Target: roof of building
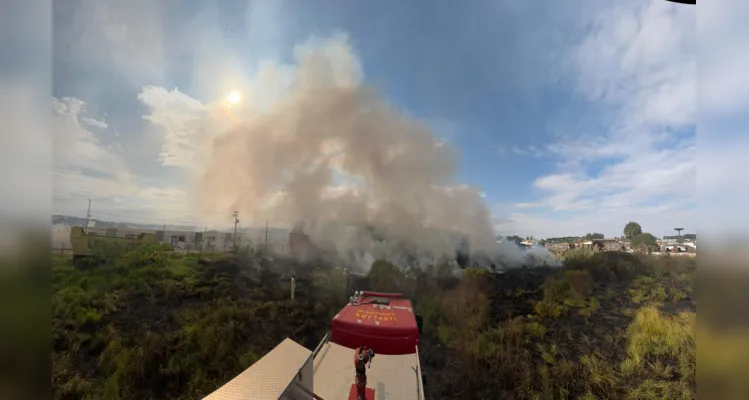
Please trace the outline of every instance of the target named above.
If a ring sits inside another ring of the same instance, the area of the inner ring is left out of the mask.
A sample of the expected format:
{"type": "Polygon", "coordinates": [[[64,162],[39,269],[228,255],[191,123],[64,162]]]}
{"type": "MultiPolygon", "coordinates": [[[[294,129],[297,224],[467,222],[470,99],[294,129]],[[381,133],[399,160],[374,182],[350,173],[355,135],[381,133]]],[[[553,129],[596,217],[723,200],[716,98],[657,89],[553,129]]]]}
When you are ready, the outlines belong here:
{"type": "Polygon", "coordinates": [[[355,348],[365,345],[373,349],[376,354],[410,354],[418,344],[419,334],[414,313],[410,301],[397,294],[363,292],[361,297],[351,302],[340,311],[334,318],[331,324],[331,341],[350,348],[355,348]]]}

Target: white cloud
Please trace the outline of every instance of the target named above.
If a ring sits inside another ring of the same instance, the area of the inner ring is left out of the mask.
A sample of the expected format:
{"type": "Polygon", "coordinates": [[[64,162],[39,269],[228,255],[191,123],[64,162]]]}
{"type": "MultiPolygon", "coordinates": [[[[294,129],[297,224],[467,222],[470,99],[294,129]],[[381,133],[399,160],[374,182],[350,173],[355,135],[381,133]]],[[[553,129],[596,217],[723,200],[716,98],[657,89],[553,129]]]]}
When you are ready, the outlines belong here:
{"type": "Polygon", "coordinates": [[[175,89],[170,91],[160,87],[146,86],[141,91],[137,98],[150,110],[143,118],[157,127],[163,136],[162,148],[159,157],[164,166],[192,167],[197,165],[201,155],[209,144],[212,137],[221,126],[215,127],[220,122],[211,118],[209,110],[206,106],[175,89]]]}
{"type": "Polygon", "coordinates": [[[708,115],[714,114],[719,115],[744,111],[749,103],[749,75],[745,72],[749,66],[749,52],[745,51],[749,42],[749,30],[746,26],[746,19],[749,14],[749,2],[741,0],[721,0],[720,2],[701,6],[697,21],[700,36],[698,40],[700,63],[699,75],[700,107],[708,115]]]}
{"type": "Polygon", "coordinates": [[[700,60],[699,79],[699,96],[700,118],[699,152],[700,166],[698,173],[700,214],[699,219],[701,233],[705,234],[712,244],[722,247],[732,245],[725,243],[724,238],[731,237],[738,243],[746,241],[746,230],[749,225],[749,216],[744,210],[749,202],[749,186],[743,178],[749,152],[749,129],[746,111],[749,107],[749,77],[744,71],[749,70],[749,30],[745,21],[749,15],[749,3],[739,0],[725,0],[701,6],[698,16],[699,39],[698,46],[700,60]]]}
{"type": "Polygon", "coordinates": [[[118,156],[104,146],[95,133],[88,129],[88,127],[107,128],[105,123],[90,117],[85,117],[85,109],[83,101],[73,98],[65,97],[60,99],[54,98],[52,104],[52,123],[55,145],[54,159],[56,168],[75,169],[85,168],[89,170],[110,175],[124,172],[124,166],[118,156]]]}
{"type": "Polygon", "coordinates": [[[529,156],[537,158],[543,157],[547,155],[547,151],[544,150],[534,145],[529,145],[524,147],[517,146],[513,146],[511,149],[512,153],[518,156],[529,156]]]}
{"type": "Polygon", "coordinates": [[[59,45],[57,49],[59,57],[77,66],[82,65],[109,70],[114,69],[125,76],[137,81],[151,81],[163,79],[167,66],[167,50],[164,43],[165,34],[160,15],[160,7],[157,3],[147,0],[136,0],[124,2],[101,0],[82,0],[75,8],[72,21],[63,28],[55,28],[55,40],[59,45]]]}
{"type": "MultiPolygon", "coordinates": [[[[692,137],[680,138],[673,131],[694,126],[695,104],[694,8],[675,6],[656,1],[620,5],[590,19],[590,30],[562,64],[575,83],[580,95],[593,104],[603,104],[613,109],[615,117],[606,132],[579,132],[560,125],[554,130],[567,130],[565,140],[542,146],[495,147],[499,156],[559,157],[560,169],[539,178],[532,185],[545,196],[541,200],[521,202],[495,213],[508,218],[497,226],[517,232],[571,234],[570,230],[619,232],[621,222],[639,218],[647,230],[670,229],[671,222],[688,221],[692,218],[689,206],[694,191],[695,147],[692,137]],[[555,209],[559,214],[555,218],[540,212],[555,209]],[[605,161],[612,165],[600,168],[605,161]]],[[[280,65],[261,59],[285,46],[283,32],[276,28],[281,17],[280,7],[253,3],[248,9],[250,56],[240,59],[238,54],[231,54],[223,39],[217,11],[210,5],[179,30],[179,40],[169,39],[165,33],[165,15],[156,3],[142,1],[123,3],[89,0],[75,12],[78,24],[59,35],[70,51],[65,56],[80,65],[90,64],[105,71],[114,66],[139,84],[157,85],[175,61],[188,54],[195,60],[184,68],[190,86],[181,90],[145,85],[137,97],[148,109],[143,117],[149,125],[141,132],[122,132],[126,135],[159,135],[151,142],[160,144],[159,163],[180,170],[200,165],[214,138],[239,118],[273,107],[296,84],[324,82],[325,76],[296,77],[295,65],[280,65]],[[229,90],[241,90],[244,101],[230,110],[219,101],[229,90]]],[[[161,213],[156,217],[196,219],[190,213],[188,189],[182,186],[165,187],[131,174],[116,148],[120,142],[103,141],[104,133],[117,133],[115,120],[85,115],[85,106],[70,99],[57,99],[61,106],[56,122],[66,143],[59,151],[57,199],[65,199],[66,206],[80,208],[88,195],[119,213],[134,209],[161,213]]],[[[322,74],[341,85],[359,83],[363,76],[362,67],[349,49],[332,46],[325,51],[338,53],[331,58],[341,61],[322,74]]],[[[436,118],[427,121],[449,142],[458,129],[454,121],[436,118]]],[[[296,47],[295,56],[306,56],[313,41],[296,47]]],[[[344,187],[329,190],[331,195],[348,194],[355,189],[344,187]]]]}
{"type": "Polygon", "coordinates": [[[196,217],[191,207],[186,187],[178,185],[157,186],[132,173],[123,160],[123,153],[112,150],[118,146],[103,143],[101,138],[108,129],[106,124],[92,116],[87,116],[85,103],[77,98],[53,98],[52,128],[54,136],[53,212],[80,216],[85,215],[88,199],[92,200],[92,214],[98,219],[109,219],[109,214],[137,221],[140,218],[167,221],[192,221],[206,217],[196,217]]]}
{"type": "MultiPolygon", "coordinates": [[[[544,236],[580,234],[603,230],[608,234],[617,234],[628,220],[640,220],[645,229],[657,234],[668,233],[675,222],[694,231],[693,200],[695,196],[696,165],[695,124],[696,83],[695,18],[694,9],[664,2],[639,2],[634,4],[619,5],[594,17],[587,34],[569,55],[567,70],[574,77],[579,93],[591,103],[601,104],[614,111],[614,118],[605,132],[567,132],[563,140],[549,145],[545,150],[559,159],[559,171],[539,178],[532,185],[544,195],[541,201],[520,203],[514,208],[523,209],[543,205],[537,214],[529,214],[503,210],[512,222],[505,223],[502,228],[544,236]],[[560,212],[555,218],[540,213],[549,210],[560,212]]],[[[512,148],[516,155],[543,154],[530,149],[512,148]]]]}
{"type": "Polygon", "coordinates": [[[512,149],[513,154],[520,156],[526,155],[528,154],[527,150],[521,148],[517,146],[513,146],[512,149]]]}

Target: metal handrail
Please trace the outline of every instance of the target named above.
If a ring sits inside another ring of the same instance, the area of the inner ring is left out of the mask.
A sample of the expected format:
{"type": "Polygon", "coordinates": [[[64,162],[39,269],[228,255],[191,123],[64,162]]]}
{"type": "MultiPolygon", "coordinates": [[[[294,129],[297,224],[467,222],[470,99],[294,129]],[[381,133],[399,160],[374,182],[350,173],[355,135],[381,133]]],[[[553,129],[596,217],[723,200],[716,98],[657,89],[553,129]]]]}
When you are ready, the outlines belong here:
{"type": "MultiPolygon", "coordinates": [[[[311,360],[313,360],[315,356],[319,353],[325,343],[327,343],[329,339],[329,333],[326,334],[321,341],[304,362],[299,368],[296,374],[295,373],[295,378],[300,378],[301,381],[301,375],[302,371],[306,365],[311,360]]],[[[295,379],[293,379],[282,392],[284,394],[290,389],[291,385],[295,383],[295,379]]]]}
{"type": "Polygon", "coordinates": [[[315,400],[324,400],[319,396],[312,392],[308,389],[300,384],[301,383],[295,382],[293,380],[292,384],[296,384],[297,388],[304,392],[306,394],[310,396],[315,400]]]}
{"type": "Polygon", "coordinates": [[[416,371],[418,383],[417,381],[417,397],[419,400],[423,400],[425,399],[424,394],[423,382],[421,368],[420,363],[419,350],[418,346],[419,345],[415,346],[416,351],[415,355],[417,360],[417,369],[416,371]]]}
{"type": "MultiPolygon", "coordinates": [[[[328,342],[329,338],[329,333],[326,333],[326,334],[321,341],[317,346],[313,352],[311,354],[309,358],[314,358],[319,352],[322,348],[323,345],[328,342]]],[[[309,360],[310,359],[306,360],[309,361],[309,360]]]]}

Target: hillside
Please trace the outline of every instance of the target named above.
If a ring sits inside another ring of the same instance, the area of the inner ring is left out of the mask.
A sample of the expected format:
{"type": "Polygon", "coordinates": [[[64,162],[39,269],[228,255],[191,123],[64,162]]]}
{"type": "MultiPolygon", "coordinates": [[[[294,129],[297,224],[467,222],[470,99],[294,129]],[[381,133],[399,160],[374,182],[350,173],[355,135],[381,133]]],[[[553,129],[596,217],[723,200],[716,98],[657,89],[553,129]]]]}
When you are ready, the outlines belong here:
{"type": "Polygon", "coordinates": [[[518,269],[492,277],[482,270],[466,270],[461,279],[447,277],[439,267],[403,274],[386,262],[376,262],[368,276],[349,282],[340,270],[303,268],[289,261],[274,261],[256,254],[175,256],[156,246],[126,253],[114,251],[103,255],[101,264],[76,270],[67,256],[55,255],[53,271],[53,386],[55,399],[100,398],[154,399],[160,398],[199,399],[242,371],[287,336],[311,348],[322,338],[330,319],[354,289],[399,290],[411,296],[425,323],[421,358],[427,377],[427,398],[440,399],[492,398],[509,399],[584,398],[687,399],[695,397],[695,261],[681,258],[638,258],[630,254],[569,252],[565,269],[518,269]],[[296,268],[298,293],[296,300],[289,299],[288,276],[296,268]]]}

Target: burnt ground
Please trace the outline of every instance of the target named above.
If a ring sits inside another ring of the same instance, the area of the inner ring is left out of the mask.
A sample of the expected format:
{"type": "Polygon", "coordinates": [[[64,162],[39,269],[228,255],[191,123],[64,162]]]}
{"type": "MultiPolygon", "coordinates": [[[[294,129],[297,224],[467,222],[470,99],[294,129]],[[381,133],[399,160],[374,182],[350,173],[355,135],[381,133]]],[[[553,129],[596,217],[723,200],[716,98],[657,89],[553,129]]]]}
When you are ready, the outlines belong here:
{"type": "MultiPolygon", "coordinates": [[[[515,317],[522,317],[525,322],[540,323],[546,330],[541,338],[532,340],[526,339],[522,347],[533,354],[537,366],[545,364],[538,346],[548,349],[555,347],[555,358],[571,360],[576,364],[582,355],[595,354],[614,369],[625,359],[627,342],[625,334],[634,317],[634,311],[645,304],[634,302],[628,290],[637,285],[630,280],[594,283],[590,297],[594,297],[600,302],[600,309],[588,317],[580,314],[580,308],[571,307],[559,318],[538,318],[534,309],[535,304],[544,299],[542,285],[546,279],[561,272],[559,268],[523,268],[510,270],[494,276],[489,294],[490,304],[489,327],[502,327],[515,317]]],[[[519,382],[501,381],[479,383],[473,377],[465,375],[465,365],[461,360],[466,356],[451,349],[434,334],[425,334],[422,338],[421,353],[423,368],[427,377],[426,398],[472,398],[477,392],[467,396],[462,390],[465,382],[474,381],[476,385],[494,386],[497,393],[504,393],[499,398],[524,398],[519,389],[519,382]]],[[[658,305],[663,313],[674,315],[683,311],[695,312],[693,286],[688,282],[680,282],[669,275],[655,276],[653,287],[663,287],[668,294],[671,289],[683,291],[686,297],[682,299],[674,299],[670,296],[658,305]]]]}
{"type": "MultiPolygon", "coordinates": [[[[182,262],[187,275],[167,275],[140,279],[135,272],[119,285],[97,291],[91,283],[101,279],[104,271],[75,271],[64,261],[57,276],[65,281],[54,283],[53,307],[54,385],[56,398],[101,398],[110,377],[117,376],[122,387],[119,398],[200,398],[241,371],[287,336],[313,349],[329,328],[330,319],[342,305],[329,303],[325,293],[312,285],[315,264],[301,265],[289,259],[224,258],[213,260],[185,258],[182,262]],[[137,373],[138,364],[174,365],[178,372],[157,372],[158,379],[143,380],[137,373]],[[125,363],[153,344],[143,338],[154,333],[160,335],[159,348],[133,365],[125,363]],[[120,352],[130,358],[107,359],[107,349],[115,343],[124,347],[120,352]],[[292,272],[296,275],[296,301],[289,301],[289,282],[292,272]]],[[[489,288],[489,327],[500,327],[517,317],[539,322],[546,329],[543,338],[523,345],[541,361],[536,344],[555,345],[560,357],[573,360],[594,351],[614,366],[622,360],[625,344],[623,334],[640,304],[633,303],[628,291],[631,281],[595,282],[591,295],[600,301],[600,310],[590,317],[581,316],[574,307],[559,318],[533,319],[535,304],[544,297],[541,287],[546,279],[560,270],[551,268],[520,268],[493,276],[489,288]]],[[[512,398],[517,382],[478,382],[465,375],[465,356],[441,341],[433,329],[424,329],[420,354],[427,381],[426,392],[432,399],[474,398],[462,389],[471,385],[497,388],[512,398]]],[[[663,302],[661,309],[669,314],[695,309],[691,288],[682,300],[663,302]]],[[[351,275],[348,291],[373,289],[368,276],[351,275]]],[[[683,289],[690,284],[665,275],[655,279],[664,289],[683,289]]],[[[460,280],[448,278],[438,281],[438,290],[443,293],[456,287],[460,280]]],[[[418,298],[425,293],[416,293],[415,304],[418,310],[418,298]]]]}

